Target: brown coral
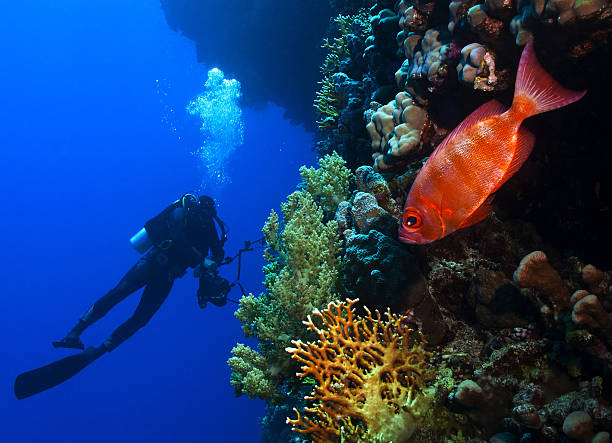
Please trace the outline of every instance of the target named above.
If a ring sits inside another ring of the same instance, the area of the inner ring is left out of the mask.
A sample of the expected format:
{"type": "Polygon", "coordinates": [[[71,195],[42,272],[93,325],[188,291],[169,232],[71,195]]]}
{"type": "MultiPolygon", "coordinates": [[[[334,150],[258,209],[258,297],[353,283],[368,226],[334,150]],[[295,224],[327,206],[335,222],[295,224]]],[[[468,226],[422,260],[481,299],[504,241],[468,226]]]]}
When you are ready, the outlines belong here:
{"type": "Polygon", "coordinates": [[[547,295],[552,303],[555,316],[562,310],[569,307],[570,294],[563,281],[555,269],[550,265],[544,252],[540,251],[534,251],[523,258],[520,263],[514,274],[514,279],[520,286],[535,289],[547,295]]]}
{"type": "Polygon", "coordinates": [[[394,100],[374,111],[366,112],[366,118],[369,122],[366,127],[371,138],[372,142],[374,165],[375,170],[385,170],[403,163],[408,156],[420,152],[423,147],[423,141],[427,139],[432,126],[426,111],[416,105],[411,96],[403,91],[396,95],[394,100]]]}
{"type": "Polygon", "coordinates": [[[320,337],[317,343],[305,343],[301,341],[293,341],[295,348],[287,348],[294,358],[303,364],[299,377],[312,377],[316,383],[313,393],[307,399],[315,402],[313,407],[307,408],[304,417],[296,409],[297,419],[286,419],[293,426],[293,430],[310,436],[316,442],[363,439],[367,441],[405,441],[412,435],[424,412],[430,407],[430,396],[425,384],[432,372],[427,362],[430,356],[423,348],[423,338],[420,333],[409,328],[406,323],[407,317],[387,312],[385,321],[377,310],[374,315],[366,308],[366,317],[355,316],[354,304],[359,300],[348,300],[344,302],[331,302],[323,312],[315,310],[314,315],[322,320],[323,326],[318,329],[309,315],[305,324],[320,337]]]}
{"type": "Polygon", "coordinates": [[[593,294],[588,295],[579,299],[573,307],[572,316],[572,320],[576,323],[586,325],[600,332],[605,339],[608,345],[612,347],[612,314],[605,311],[597,296],[593,294]]]}
{"type": "Polygon", "coordinates": [[[600,270],[591,264],[587,264],[582,270],[581,274],[583,280],[589,287],[592,293],[599,295],[603,293],[607,293],[612,294],[612,271],[605,272],[600,270]]]}

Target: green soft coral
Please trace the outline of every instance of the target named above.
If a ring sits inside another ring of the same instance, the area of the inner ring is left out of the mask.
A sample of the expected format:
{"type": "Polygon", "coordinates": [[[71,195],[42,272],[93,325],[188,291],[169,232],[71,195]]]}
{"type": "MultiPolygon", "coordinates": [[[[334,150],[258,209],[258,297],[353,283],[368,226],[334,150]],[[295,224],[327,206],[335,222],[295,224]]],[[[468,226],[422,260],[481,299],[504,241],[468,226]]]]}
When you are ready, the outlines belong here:
{"type": "Polygon", "coordinates": [[[331,155],[327,155],[319,160],[320,169],[308,168],[303,165],[300,169],[300,174],[306,186],[306,191],[316,198],[318,202],[324,210],[333,213],[337,208],[340,202],[348,199],[349,193],[349,186],[354,177],[350,170],[346,166],[346,162],[341,156],[334,151],[331,155]]]}
{"type": "Polygon", "coordinates": [[[231,383],[237,395],[244,393],[248,394],[250,398],[259,398],[265,400],[269,400],[274,399],[277,395],[276,387],[270,381],[272,378],[265,359],[261,354],[249,347],[239,343],[232,350],[232,357],[227,361],[232,370],[231,383]]]}
{"type": "MultiPolygon", "coordinates": [[[[352,173],[344,166],[344,160],[335,153],[320,160],[320,169],[302,168],[301,172],[305,185],[303,190],[292,193],[282,205],[282,223],[277,212],[272,211],[262,230],[268,243],[263,255],[268,264],[263,268],[265,292],[257,297],[251,294],[240,299],[240,306],[234,315],[242,322],[245,335],[257,338],[262,357],[266,362],[268,381],[273,385],[295,376],[296,365],[285,351],[291,340],[311,338],[308,331],[304,330],[302,323],[315,308],[322,309],[331,301],[342,296],[341,274],[343,269],[340,257],[341,242],[336,220],[326,220],[326,211],[334,211],[340,201],[348,197],[348,188],[352,173]]],[[[253,386],[242,383],[234,385],[238,394],[242,393],[263,398],[258,392],[250,391],[253,386]]]]}

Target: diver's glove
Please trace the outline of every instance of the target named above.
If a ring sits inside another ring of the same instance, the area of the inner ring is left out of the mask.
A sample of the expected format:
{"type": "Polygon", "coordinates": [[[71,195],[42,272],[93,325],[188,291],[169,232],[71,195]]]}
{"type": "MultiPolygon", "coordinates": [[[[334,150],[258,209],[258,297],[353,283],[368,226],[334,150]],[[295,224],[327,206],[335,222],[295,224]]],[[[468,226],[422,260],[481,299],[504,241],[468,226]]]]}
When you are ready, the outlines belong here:
{"type": "Polygon", "coordinates": [[[215,275],[218,264],[209,258],[205,258],[203,262],[196,268],[194,270],[194,278],[202,278],[205,274],[210,274],[215,275]]]}

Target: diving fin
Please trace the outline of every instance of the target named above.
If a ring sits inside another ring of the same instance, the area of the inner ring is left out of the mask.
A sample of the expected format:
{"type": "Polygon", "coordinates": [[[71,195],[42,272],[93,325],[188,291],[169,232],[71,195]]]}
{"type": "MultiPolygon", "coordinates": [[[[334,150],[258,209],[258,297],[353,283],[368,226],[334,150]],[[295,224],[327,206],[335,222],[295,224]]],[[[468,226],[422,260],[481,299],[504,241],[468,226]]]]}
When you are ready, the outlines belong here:
{"type": "Polygon", "coordinates": [[[74,376],[106,352],[106,347],[103,345],[98,347],[89,347],[84,351],[74,355],[58,360],[47,365],[18,375],[15,381],[14,388],[15,395],[17,399],[23,399],[39,393],[58,385],[74,376]]]}

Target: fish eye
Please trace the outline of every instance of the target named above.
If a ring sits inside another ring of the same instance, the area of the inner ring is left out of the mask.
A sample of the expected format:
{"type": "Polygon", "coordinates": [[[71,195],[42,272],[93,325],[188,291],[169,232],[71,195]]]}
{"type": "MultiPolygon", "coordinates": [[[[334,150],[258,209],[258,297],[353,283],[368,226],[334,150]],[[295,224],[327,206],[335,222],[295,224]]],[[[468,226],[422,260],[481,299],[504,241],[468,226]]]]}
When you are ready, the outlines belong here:
{"type": "Polygon", "coordinates": [[[414,229],[419,228],[422,224],[422,220],[421,215],[414,211],[407,211],[404,217],[404,225],[407,227],[414,229]]]}

